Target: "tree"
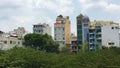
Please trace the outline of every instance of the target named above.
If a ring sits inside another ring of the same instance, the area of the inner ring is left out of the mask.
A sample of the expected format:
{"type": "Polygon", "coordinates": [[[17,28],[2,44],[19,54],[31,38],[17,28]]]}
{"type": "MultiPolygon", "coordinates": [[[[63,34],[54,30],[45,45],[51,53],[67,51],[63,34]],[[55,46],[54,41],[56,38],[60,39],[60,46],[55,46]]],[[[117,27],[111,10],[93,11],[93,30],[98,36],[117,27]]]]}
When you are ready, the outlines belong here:
{"type": "Polygon", "coordinates": [[[61,52],[67,54],[67,53],[71,53],[71,47],[69,45],[65,45],[61,48],[61,52]]]}
{"type": "Polygon", "coordinates": [[[31,33],[33,34],[29,34],[25,35],[24,39],[25,41],[25,46],[30,46],[38,50],[44,50],[48,52],[58,52],[58,46],[59,46],[52,38],[52,37],[47,34],[37,34],[31,33]]]}

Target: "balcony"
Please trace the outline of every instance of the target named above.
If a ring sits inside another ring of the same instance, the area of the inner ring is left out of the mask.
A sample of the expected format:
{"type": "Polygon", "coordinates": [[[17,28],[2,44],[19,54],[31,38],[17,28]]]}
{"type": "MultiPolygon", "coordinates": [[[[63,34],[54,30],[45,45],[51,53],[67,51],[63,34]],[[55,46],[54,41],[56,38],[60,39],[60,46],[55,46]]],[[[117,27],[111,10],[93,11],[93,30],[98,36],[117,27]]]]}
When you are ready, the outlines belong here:
{"type": "Polygon", "coordinates": [[[94,44],[91,42],[89,42],[89,44],[94,44]]]}
{"type": "Polygon", "coordinates": [[[97,43],[95,42],[89,42],[90,45],[95,44],[97,43]]]}
{"type": "Polygon", "coordinates": [[[95,39],[92,37],[88,38],[91,39],[95,39]]]}
{"type": "Polygon", "coordinates": [[[88,33],[91,34],[95,34],[93,33],[88,33]]]}
{"type": "Polygon", "coordinates": [[[101,34],[101,32],[97,32],[96,34],[101,34]]]}
{"type": "Polygon", "coordinates": [[[100,37],[95,38],[98,40],[103,39],[100,37]]]}
{"type": "Polygon", "coordinates": [[[103,44],[101,43],[103,42],[98,42],[97,40],[96,44],[99,45],[103,44]]]}

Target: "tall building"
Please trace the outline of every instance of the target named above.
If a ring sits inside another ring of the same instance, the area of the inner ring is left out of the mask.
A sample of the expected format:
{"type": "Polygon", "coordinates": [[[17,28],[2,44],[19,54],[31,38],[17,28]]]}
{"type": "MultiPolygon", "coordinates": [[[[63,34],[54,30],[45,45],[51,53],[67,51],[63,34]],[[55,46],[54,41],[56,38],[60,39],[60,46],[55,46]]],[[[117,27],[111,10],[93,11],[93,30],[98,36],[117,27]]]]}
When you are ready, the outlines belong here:
{"type": "Polygon", "coordinates": [[[40,34],[45,34],[48,33],[46,34],[51,35],[51,28],[48,24],[44,23],[43,24],[39,23],[40,24],[33,25],[33,33],[40,34]]]}
{"type": "Polygon", "coordinates": [[[87,42],[88,42],[88,38],[89,30],[89,24],[90,22],[89,17],[88,17],[84,15],[81,14],[76,17],[77,21],[77,43],[78,45],[82,45],[87,42]]]}
{"type": "Polygon", "coordinates": [[[120,47],[119,44],[119,24],[117,23],[115,23],[111,21],[93,21],[95,22],[91,22],[89,32],[89,50],[103,49],[101,48],[104,47],[112,47],[110,46],[120,47]]]}
{"type": "Polygon", "coordinates": [[[64,17],[62,15],[58,15],[60,16],[57,16],[56,21],[56,23],[54,23],[54,41],[55,39],[56,43],[57,41],[61,48],[63,45],[70,45],[71,43],[71,38],[70,25],[70,21],[68,16],[64,17]]]}

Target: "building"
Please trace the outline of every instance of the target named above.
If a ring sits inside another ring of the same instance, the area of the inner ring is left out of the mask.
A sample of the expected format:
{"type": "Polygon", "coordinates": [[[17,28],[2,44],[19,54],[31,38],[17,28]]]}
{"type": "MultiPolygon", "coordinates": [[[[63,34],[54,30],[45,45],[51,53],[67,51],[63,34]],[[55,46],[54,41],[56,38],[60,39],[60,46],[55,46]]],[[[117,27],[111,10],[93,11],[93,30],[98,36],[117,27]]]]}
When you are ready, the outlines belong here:
{"type": "Polygon", "coordinates": [[[11,35],[8,33],[3,33],[5,34],[0,34],[0,49],[5,50],[11,49],[12,48],[16,46],[21,47],[22,47],[22,39],[19,39],[18,36],[12,35],[11,35]]]}
{"type": "Polygon", "coordinates": [[[77,45],[79,46],[83,45],[88,42],[88,38],[89,30],[89,26],[90,22],[89,17],[81,14],[76,17],[77,21],[77,45]]]}
{"type": "Polygon", "coordinates": [[[71,43],[71,38],[70,25],[70,21],[68,16],[64,17],[62,15],[58,15],[60,16],[57,16],[56,21],[56,23],[54,23],[54,41],[55,39],[56,43],[57,41],[60,46],[61,47],[65,45],[70,45],[71,43]]]}
{"type": "Polygon", "coordinates": [[[14,29],[14,31],[18,37],[22,37],[26,32],[24,28],[25,27],[18,27],[18,29],[14,29]]]}
{"type": "Polygon", "coordinates": [[[77,36],[73,35],[71,35],[71,52],[77,53],[76,52],[78,51],[77,40],[77,36]]]}
{"type": "Polygon", "coordinates": [[[27,31],[23,28],[25,27],[17,27],[19,28],[15,29],[14,30],[9,32],[9,34],[13,36],[13,35],[19,37],[17,38],[22,38],[23,36],[26,32],[27,31]]]}
{"type": "Polygon", "coordinates": [[[39,23],[40,24],[33,25],[33,33],[40,34],[45,34],[48,33],[46,34],[51,35],[51,28],[48,24],[44,23],[43,24],[39,23]]]}
{"type": "MultiPolygon", "coordinates": [[[[2,43],[0,43],[0,49],[4,48],[3,47],[2,43]]],[[[1,37],[4,32],[2,31],[0,31],[0,35],[1,37]]]]}
{"type": "Polygon", "coordinates": [[[119,44],[119,24],[117,23],[115,23],[111,21],[93,21],[95,22],[91,22],[89,32],[89,50],[103,49],[101,48],[104,47],[112,47],[110,46],[120,47],[119,44]]]}

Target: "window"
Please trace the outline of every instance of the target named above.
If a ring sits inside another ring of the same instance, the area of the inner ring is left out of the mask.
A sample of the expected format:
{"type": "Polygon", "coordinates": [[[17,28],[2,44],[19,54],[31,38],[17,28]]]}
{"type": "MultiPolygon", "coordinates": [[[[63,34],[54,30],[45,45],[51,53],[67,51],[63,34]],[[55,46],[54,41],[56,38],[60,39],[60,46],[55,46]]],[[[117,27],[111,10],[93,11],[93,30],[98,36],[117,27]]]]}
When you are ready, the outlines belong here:
{"type": "Polygon", "coordinates": [[[20,42],[17,43],[20,44],[20,42]]]}
{"type": "Polygon", "coordinates": [[[16,41],[13,41],[13,44],[16,44],[16,41]]]}
{"type": "Polygon", "coordinates": [[[109,42],[108,45],[114,45],[114,42],[109,42]]]}
{"type": "Polygon", "coordinates": [[[41,32],[41,30],[38,31],[41,32]]]}
{"type": "Polygon", "coordinates": [[[57,39],[55,38],[54,38],[55,40],[57,39]]]}
{"type": "Polygon", "coordinates": [[[63,44],[65,44],[64,41],[63,44]]]}
{"type": "Polygon", "coordinates": [[[63,39],[64,40],[65,40],[64,36],[63,39]]]}
{"type": "Polygon", "coordinates": [[[56,28],[53,29],[56,31],[56,28]]]}
{"type": "Polygon", "coordinates": [[[63,30],[64,32],[64,27],[63,30]]]}
{"type": "Polygon", "coordinates": [[[114,27],[117,29],[119,29],[119,27],[114,27]]]}
{"type": "Polygon", "coordinates": [[[43,30],[40,31],[43,32],[43,30]]]}
{"type": "Polygon", "coordinates": [[[84,27],[88,27],[88,24],[84,24],[84,27]]]}
{"type": "Polygon", "coordinates": [[[12,44],[12,41],[10,41],[10,44],[12,44]]]}
{"type": "Polygon", "coordinates": [[[7,44],[7,41],[4,41],[4,44],[7,44]]]}
{"type": "Polygon", "coordinates": [[[114,29],[114,27],[111,28],[114,29]]]}
{"type": "Polygon", "coordinates": [[[55,35],[56,37],[56,34],[55,35]]]}

